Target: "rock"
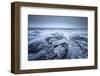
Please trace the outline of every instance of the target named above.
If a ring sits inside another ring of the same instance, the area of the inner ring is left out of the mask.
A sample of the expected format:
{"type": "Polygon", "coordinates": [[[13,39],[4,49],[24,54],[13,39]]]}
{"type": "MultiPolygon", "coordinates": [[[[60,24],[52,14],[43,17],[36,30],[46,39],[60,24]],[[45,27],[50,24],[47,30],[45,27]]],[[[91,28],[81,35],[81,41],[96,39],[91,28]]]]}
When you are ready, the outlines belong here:
{"type": "Polygon", "coordinates": [[[53,38],[49,39],[48,43],[49,41],[49,43],[53,43],[53,42],[58,40],[56,38],[53,38]]]}
{"type": "Polygon", "coordinates": [[[53,44],[54,45],[58,45],[64,43],[66,43],[66,40],[65,39],[61,39],[61,40],[54,41],[53,44]]]}
{"type": "Polygon", "coordinates": [[[60,46],[57,46],[54,50],[54,52],[57,56],[59,58],[63,57],[66,52],[64,47],[60,46]]]}

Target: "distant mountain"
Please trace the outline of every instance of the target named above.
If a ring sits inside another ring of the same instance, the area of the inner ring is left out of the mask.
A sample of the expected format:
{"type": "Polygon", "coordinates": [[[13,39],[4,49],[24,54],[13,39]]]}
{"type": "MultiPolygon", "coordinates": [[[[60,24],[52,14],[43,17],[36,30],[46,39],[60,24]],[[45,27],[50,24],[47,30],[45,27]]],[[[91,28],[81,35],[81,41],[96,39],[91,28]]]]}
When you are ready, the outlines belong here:
{"type": "Polygon", "coordinates": [[[38,30],[50,29],[57,29],[70,30],[87,30],[87,28],[45,28],[37,27],[33,27],[31,28],[27,28],[30,30],[36,30],[40,29],[38,30]]]}

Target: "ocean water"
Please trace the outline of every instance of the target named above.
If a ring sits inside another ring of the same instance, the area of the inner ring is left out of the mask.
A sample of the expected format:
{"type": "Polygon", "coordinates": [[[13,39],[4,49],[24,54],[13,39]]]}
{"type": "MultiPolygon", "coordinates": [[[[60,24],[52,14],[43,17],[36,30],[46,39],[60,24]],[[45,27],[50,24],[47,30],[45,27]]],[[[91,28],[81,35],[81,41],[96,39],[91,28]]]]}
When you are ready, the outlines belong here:
{"type": "Polygon", "coordinates": [[[47,28],[43,29],[44,28],[40,29],[42,28],[38,29],[40,28],[36,29],[29,29],[28,34],[28,61],[37,60],[47,60],[62,59],[77,59],[88,58],[88,34],[87,29],[57,29],[57,28],[55,29],[51,29],[47,28]]]}

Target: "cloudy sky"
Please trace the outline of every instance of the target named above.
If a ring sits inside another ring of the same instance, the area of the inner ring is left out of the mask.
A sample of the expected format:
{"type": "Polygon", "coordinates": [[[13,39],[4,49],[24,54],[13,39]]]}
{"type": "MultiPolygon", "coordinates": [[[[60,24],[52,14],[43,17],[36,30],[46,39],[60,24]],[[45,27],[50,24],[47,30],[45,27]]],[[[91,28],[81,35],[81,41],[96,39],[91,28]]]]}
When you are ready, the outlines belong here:
{"type": "Polygon", "coordinates": [[[28,27],[31,28],[82,28],[86,29],[88,25],[88,18],[86,17],[78,17],[64,16],[51,16],[37,15],[28,15],[28,27]]]}

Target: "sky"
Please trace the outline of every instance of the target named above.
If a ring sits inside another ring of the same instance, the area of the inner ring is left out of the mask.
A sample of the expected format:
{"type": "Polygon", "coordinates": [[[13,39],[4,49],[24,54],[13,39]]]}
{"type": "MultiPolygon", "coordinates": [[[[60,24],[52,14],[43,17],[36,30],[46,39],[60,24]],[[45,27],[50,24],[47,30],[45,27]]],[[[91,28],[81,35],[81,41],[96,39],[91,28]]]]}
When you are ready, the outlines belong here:
{"type": "Polygon", "coordinates": [[[65,16],[57,16],[43,15],[28,15],[28,27],[31,28],[78,28],[87,29],[88,25],[88,18],[86,17],[79,17],[65,16]]]}

